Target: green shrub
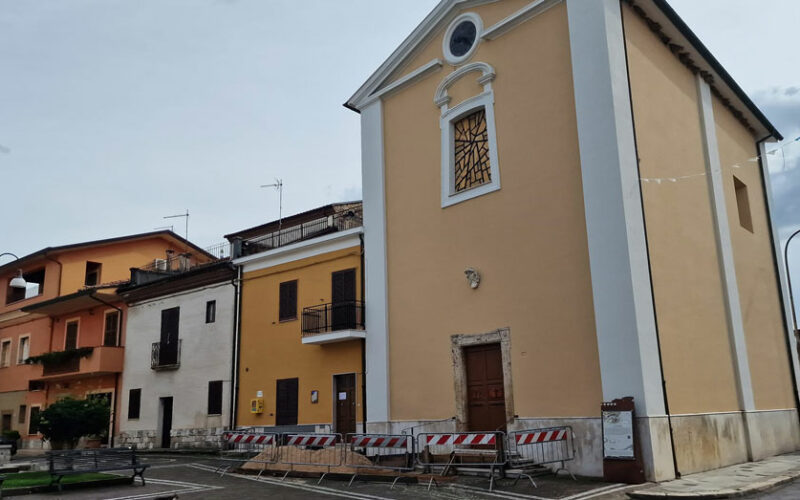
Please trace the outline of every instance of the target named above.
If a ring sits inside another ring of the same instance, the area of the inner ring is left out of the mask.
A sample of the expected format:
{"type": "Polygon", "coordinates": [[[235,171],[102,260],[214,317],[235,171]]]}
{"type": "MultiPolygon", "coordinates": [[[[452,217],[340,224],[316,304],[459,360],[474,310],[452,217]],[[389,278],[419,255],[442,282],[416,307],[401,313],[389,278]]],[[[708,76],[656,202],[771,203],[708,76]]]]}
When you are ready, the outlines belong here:
{"type": "Polygon", "coordinates": [[[65,398],[49,406],[40,413],[38,427],[41,434],[50,441],[54,449],[63,447],[74,448],[81,437],[100,434],[108,428],[110,416],[110,409],[104,402],[92,399],[80,400],[69,398],[65,398]]]}
{"type": "Polygon", "coordinates": [[[1,432],[4,438],[8,438],[17,441],[21,438],[20,433],[16,430],[9,430],[1,432]]]}

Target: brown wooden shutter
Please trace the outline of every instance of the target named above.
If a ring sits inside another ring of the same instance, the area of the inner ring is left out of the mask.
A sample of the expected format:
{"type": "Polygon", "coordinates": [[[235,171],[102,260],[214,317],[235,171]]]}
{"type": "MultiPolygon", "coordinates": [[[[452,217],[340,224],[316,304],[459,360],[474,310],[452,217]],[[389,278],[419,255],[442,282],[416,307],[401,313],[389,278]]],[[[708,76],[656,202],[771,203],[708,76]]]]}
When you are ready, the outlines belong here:
{"type": "Polygon", "coordinates": [[[279,316],[279,320],[283,321],[297,318],[297,280],[280,283],[279,316]]]}

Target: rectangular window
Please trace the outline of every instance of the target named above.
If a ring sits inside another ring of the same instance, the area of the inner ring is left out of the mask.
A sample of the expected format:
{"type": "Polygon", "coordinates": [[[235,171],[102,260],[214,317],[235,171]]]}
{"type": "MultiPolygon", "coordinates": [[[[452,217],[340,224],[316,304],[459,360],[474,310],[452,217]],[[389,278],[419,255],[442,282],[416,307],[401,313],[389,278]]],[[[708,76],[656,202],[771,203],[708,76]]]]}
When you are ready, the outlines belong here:
{"type": "Polygon", "coordinates": [[[740,225],[744,228],[753,233],[753,227],[747,186],[737,178],[734,176],[734,184],[740,225]]]}
{"type": "Polygon", "coordinates": [[[30,415],[28,433],[31,434],[37,434],[39,427],[39,419],[40,407],[36,406],[32,406],[30,411],[30,415]]]}
{"type": "Polygon", "coordinates": [[[22,276],[26,283],[26,287],[20,288],[12,287],[11,284],[13,277],[9,279],[7,286],[6,303],[7,304],[42,295],[45,276],[45,268],[32,271],[23,274],[22,276]]]}
{"type": "Polygon", "coordinates": [[[19,407],[18,420],[18,424],[24,424],[26,421],[27,406],[25,405],[20,405],[19,407]]]}
{"type": "Polygon", "coordinates": [[[205,323],[214,323],[215,321],[216,306],[216,302],[217,301],[213,300],[206,303],[206,312],[205,323]]]}
{"type": "Polygon", "coordinates": [[[96,262],[86,261],[85,282],[85,286],[94,286],[100,284],[100,278],[101,264],[96,262]]]}
{"type": "Polygon", "coordinates": [[[34,392],[32,391],[39,391],[44,390],[45,386],[45,383],[41,381],[33,381],[33,380],[28,382],[29,387],[28,391],[34,392]]]}
{"type": "Polygon", "coordinates": [[[119,311],[106,312],[105,319],[104,337],[103,346],[115,346],[119,345],[119,311]]]}
{"type": "Polygon", "coordinates": [[[0,367],[6,367],[10,366],[11,360],[11,339],[7,339],[0,342],[0,367]]]}
{"type": "Polygon", "coordinates": [[[129,393],[128,412],[128,419],[140,419],[141,389],[130,389],[129,393]]]}
{"type": "Polygon", "coordinates": [[[65,333],[65,339],[64,350],[71,350],[77,348],[78,334],[79,323],[77,320],[66,322],[65,333]]]}
{"type": "Polygon", "coordinates": [[[17,357],[17,364],[23,364],[29,358],[30,354],[30,336],[23,336],[19,338],[17,357]]]}
{"type": "Polygon", "coordinates": [[[279,320],[281,321],[297,319],[297,292],[298,284],[297,280],[280,283],[279,293],[280,297],[279,306],[279,320]]]}
{"type": "Polygon", "coordinates": [[[222,381],[210,381],[208,384],[208,415],[220,415],[222,412],[222,381]]]}

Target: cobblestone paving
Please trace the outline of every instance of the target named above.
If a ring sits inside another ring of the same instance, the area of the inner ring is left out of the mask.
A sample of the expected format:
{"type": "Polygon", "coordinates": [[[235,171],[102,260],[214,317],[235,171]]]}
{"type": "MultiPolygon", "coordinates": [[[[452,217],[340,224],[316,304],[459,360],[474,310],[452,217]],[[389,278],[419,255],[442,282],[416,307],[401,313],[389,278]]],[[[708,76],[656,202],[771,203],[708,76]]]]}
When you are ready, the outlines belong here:
{"type": "Polygon", "coordinates": [[[146,474],[147,486],[129,485],[78,490],[25,496],[26,500],[80,499],[95,500],[138,500],[172,498],[175,494],[180,498],[241,500],[247,498],[299,499],[303,498],[326,499],[348,498],[366,500],[406,500],[424,498],[445,500],[468,499],[494,499],[498,498],[542,500],[602,500],[622,493],[628,486],[578,479],[543,477],[536,478],[538,489],[522,482],[512,487],[513,481],[501,481],[493,492],[488,492],[488,480],[481,478],[460,478],[456,481],[443,482],[427,491],[424,484],[399,484],[391,491],[389,482],[357,481],[349,488],[346,481],[330,479],[317,486],[317,479],[305,478],[288,478],[284,481],[274,476],[262,476],[259,480],[253,475],[214,473],[216,461],[197,457],[178,457],[153,456],[144,458],[152,464],[146,474]]]}

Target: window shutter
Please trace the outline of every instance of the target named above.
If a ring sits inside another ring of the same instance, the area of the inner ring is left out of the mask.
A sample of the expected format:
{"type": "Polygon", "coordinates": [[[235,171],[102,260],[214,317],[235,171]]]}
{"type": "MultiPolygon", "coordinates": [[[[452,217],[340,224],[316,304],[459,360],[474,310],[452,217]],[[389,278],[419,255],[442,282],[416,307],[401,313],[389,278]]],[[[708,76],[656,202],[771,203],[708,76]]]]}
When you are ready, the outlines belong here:
{"type": "Polygon", "coordinates": [[[210,381],[208,385],[208,415],[218,415],[222,413],[222,381],[210,381]]]}
{"type": "Polygon", "coordinates": [[[279,321],[287,320],[297,318],[297,287],[298,283],[296,279],[293,281],[283,282],[280,285],[279,321]]]}
{"type": "Polygon", "coordinates": [[[129,394],[128,419],[138,419],[140,416],[141,389],[130,389],[129,394]]]}

